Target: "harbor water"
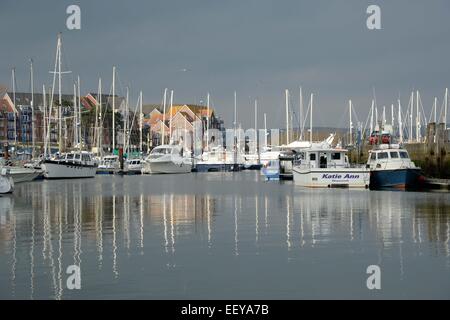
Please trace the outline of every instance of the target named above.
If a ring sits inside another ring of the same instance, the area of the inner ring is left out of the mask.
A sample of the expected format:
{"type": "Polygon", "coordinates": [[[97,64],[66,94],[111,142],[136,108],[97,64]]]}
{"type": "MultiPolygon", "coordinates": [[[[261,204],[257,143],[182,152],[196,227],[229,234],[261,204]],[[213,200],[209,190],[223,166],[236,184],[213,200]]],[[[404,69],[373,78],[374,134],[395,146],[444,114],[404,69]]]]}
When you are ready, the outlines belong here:
{"type": "Polygon", "coordinates": [[[290,299],[329,298],[334,299],[357,298],[365,299],[418,298],[450,299],[450,193],[390,192],[335,189],[306,189],[295,186],[292,182],[267,182],[256,172],[239,173],[201,173],[178,175],[123,176],[98,176],[94,179],[39,181],[17,185],[13,195],[0,197],[0,299],[290,299]],[[369,290],[367,268],[372,265],[380,266],[381,289],[369,290]],[[67,268],[72,265],[80,267],[81,289],[69,289],[67,268]]]}

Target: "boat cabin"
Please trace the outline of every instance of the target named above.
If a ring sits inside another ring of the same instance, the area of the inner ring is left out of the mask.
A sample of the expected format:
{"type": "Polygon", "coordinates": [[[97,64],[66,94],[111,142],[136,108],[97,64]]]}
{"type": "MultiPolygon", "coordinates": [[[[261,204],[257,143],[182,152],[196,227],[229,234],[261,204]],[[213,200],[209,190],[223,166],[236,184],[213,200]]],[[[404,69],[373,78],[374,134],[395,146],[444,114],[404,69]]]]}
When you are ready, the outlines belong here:
{"type": "Polygon", "coordinates": [[[302,152],[301,160],[299,166],[306,166],[312,168],[331,168],[348,167],[349,163],[347,155],[346,156],[347,151],[346,149],[328,148],[322,149],[310,149],[302,152]]]}
{"type": "Polygon", "coordinates": [[[368,168],[373,169],[382,169],[387,168],[391,169],[396,168],[410,168],[415,167],[414,163],[411,160],[407,150],[403,149],[398,145],[381,145],[377,148],[369,151],[369,155],[367,165],[368,168]]]}

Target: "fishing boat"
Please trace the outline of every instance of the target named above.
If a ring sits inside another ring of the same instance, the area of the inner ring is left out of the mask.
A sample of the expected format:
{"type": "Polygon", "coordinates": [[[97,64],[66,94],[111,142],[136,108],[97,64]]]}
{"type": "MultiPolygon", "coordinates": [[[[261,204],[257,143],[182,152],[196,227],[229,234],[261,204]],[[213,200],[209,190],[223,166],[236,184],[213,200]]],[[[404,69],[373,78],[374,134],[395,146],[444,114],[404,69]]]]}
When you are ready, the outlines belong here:
{"type": "Polygon", "coordinates": [[[94,160],[91,153],[84,151],[73,151],[71,152],[62,154],[51,159],[44,160],[42,167],[44,171],[44,177],[47,179],[66,179],[87,178],[91,178],[95,176],[97,168],[97,165],[94,160]]]}
{"type": "Polygon", "coordinates": [[[100,161],[97,168],[96,173],[97,174],[113,174],[117,173],[120,169],[120,164],[119,157],[116,155],[107,155],[109,156],[104,156],[100,161]]]}
{"type": "Polygon", "coordinates": [[[186,153],[183,147],[179,145],[160,145],[162,146],[155,147],[147,157],[144,162],[142,170],[142,174],[175,174],[188,173],[192,171],[192,158],[188,155],[186,153]]]}
{"type": "Polygon", "coordinates": [[[370,189],[373,190],[389,189],[410,190],[420,189],[424,184],[425,179],[421,173],[421,168],[417,167],[411,159],[406,149],[397,144],[383,144],[378,146],[369,152],[369,156],[367,166],[370,170],[370,189]]]}
{"type": "Polygon", "coordinates": [[[10,175],[9,169],[5,168],[2,168],[0,171],[0,194],[8,194],[13,192],[14,188],[14,182],[11,176],[10,175]]]}
{"type": "Polygon", "coordinates": [[[319,146],[313,145],[312,147],[302,152],[301,160],[293,166],[293,178],[296,185],[313,188],[369,188],[369,171],[366,167],[360,166],[353,166],[349,163],[346,149],[336,148],[326,145],[319,146]]]}

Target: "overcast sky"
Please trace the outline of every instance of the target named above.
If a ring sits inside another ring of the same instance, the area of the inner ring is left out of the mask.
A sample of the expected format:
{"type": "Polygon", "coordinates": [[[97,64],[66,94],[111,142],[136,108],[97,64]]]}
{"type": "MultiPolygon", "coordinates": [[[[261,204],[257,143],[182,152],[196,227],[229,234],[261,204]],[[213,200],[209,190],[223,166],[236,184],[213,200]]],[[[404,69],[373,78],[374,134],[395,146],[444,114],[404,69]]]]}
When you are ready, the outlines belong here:
{"type": "Polygon", "coordinates": [[[299,85],[303,87],[305,97],[315,92],[314,124],[318,126],[347,126],[346,110],[348,99],[352,99],[360,120],[365,121],[375,87],[379,107],[393,103],[401,96],[403,105],[407,104],[410,91],[419,88],[427,115],[435,95],[442,103],[445,87],[449,86],[450,64],[450,0],[400,0],[392,1],[338,0],[278,1],[256,0],[141,0],[116,1],[108,0],[58,1],[42,0],[36,1],[0,0],[0,29],[1,35],[0,84],[11,85],[11,67],[17,68],[17,90],[29,91],[29,57],[35,60],[36,89],[52,82],[48,71],[53,68],[57,32],[63,31],[64,63],[74,74],[64,77],[65,92],[71,92],[73,76],[80,75],[82,83],[82,92],[97,91],[98,76],[102,77],[105,92],[110,92],[113,65],[117,66],[119,77],[118,94],[124,94],[126,85],[130,85],[132,101],[136,103],[139,90],[143,90],[145,103],[160,103],[165,86],[174,90],[176,103],[200,103],[210,91],[212,104],[230,127],[233,115],[233,90],[238,92],[239,121],[246,127],[253,126],[253,100],[258,97],[260,114],[259,126],[263,125],[263,112],[267,113],[269,128],[284,125],[284,89],[290,88],[292,105],[298,110],[299,85]],[[371,3],[381,6],[382,30],[369,31],[366,26],[366,9],[371,3]],[[72,3],[81,6],[81,31],[66,30],[66,7],[72,3]]]}

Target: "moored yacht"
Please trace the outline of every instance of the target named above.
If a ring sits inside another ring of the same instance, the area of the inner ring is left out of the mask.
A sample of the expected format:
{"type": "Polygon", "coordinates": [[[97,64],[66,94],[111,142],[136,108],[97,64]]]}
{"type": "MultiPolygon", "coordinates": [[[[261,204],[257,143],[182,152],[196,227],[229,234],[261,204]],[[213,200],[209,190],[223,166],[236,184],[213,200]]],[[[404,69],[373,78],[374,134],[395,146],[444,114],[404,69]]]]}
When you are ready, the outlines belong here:
{"type": "Polygon", "coordinates": [[[182,146],[178,145],[162,145],[153,149],[147,157],[144,162],[142,173],[147,174],[161,174],[188,173],[192,171],[192,158],[187,154],[182,146]]]}
{"type": "Polygon", "coordinates": [[[107,155],[109,156],[105,156],[101,159],[96,171],[97,174],[113,174],[117,173],[120,169],[120,164],[119,157],[116,155],[107,155]]]}
{"type": "Polygon", "coordinates": [[[84,151],[71,151],[73,152],[62,154],[52,159],[44,160],[42,167],[44,171],[44,177],[47,179],[62,179],[85,178],[91,178],[95,176],[97,168],[97,165],[93,159],[91,153],[84,151]]]}
{"type": "Polygon", "coordinates": [[[232,151],[228,151],[224,148],[220,146],[215,146],[217,147],[212,147],[209,151],[205,151],[202,155],[201,160],[197,162],[195,167],[197,172],[212,172],[235,171],[239,171],[243,167],[245,161],[240,152],[236,153],[232,151]]]}
{"type": "Polygon", "coordinates": [[[369,188],[369,170],[364,167],[351,166],[348,160],[347,154],[347,150],[339,148],[335,148],[328,146],[314,146],[302,152],[302,160],[294,166],[293,173],[294,183],[299,186],[315,188],[369,188]]]}
{"type": "Polygon", "coordinates": [[[383,144],[370,151],[367,166],[370,170],[370,190],[387,189],[412,190],[421,188],[424,182],[424,178],[421,173],[421,168],[417,167],[410,158],[406,149],[394,144],[391,145],[383,144]]]}
{"type": "Polygon", "coordinates": [[[14,182],[10,175],[9,171],[10,170],[6,168],[2,168],[0,171],[0,194],[5,194],[12,193],[14,189],[14,182]]]}
{"type": "Polygon", "coordinates": [[[142,174],[143,164],[143,160],[137,158],[135,159],[129,159],[125,162],[124,169],[124,173],[129,175],[142,174]]]}

